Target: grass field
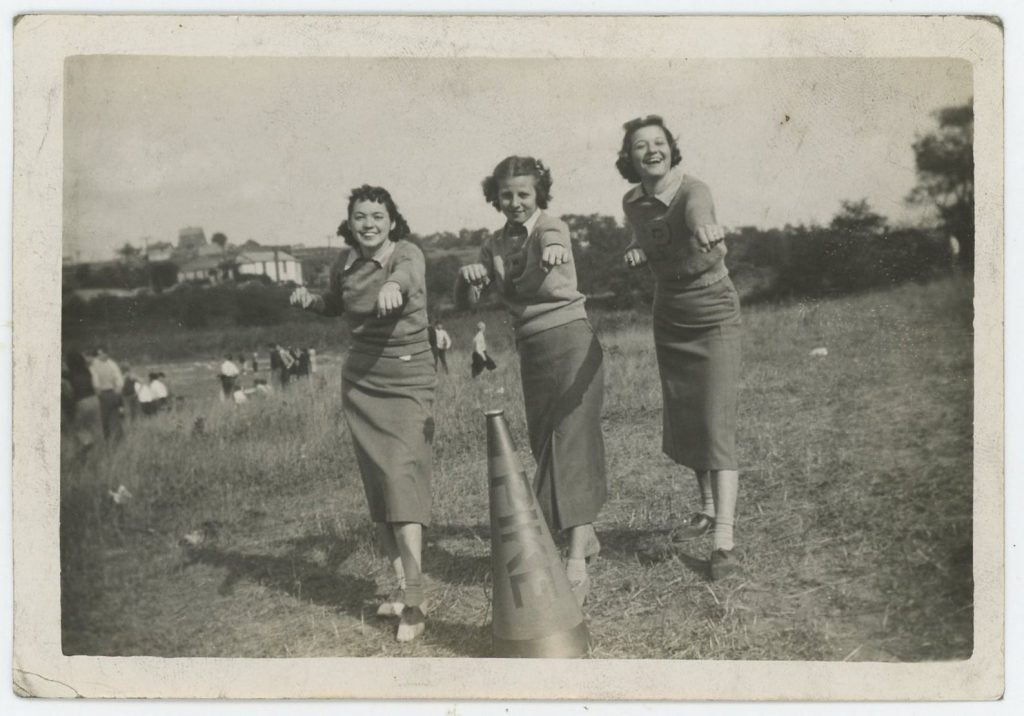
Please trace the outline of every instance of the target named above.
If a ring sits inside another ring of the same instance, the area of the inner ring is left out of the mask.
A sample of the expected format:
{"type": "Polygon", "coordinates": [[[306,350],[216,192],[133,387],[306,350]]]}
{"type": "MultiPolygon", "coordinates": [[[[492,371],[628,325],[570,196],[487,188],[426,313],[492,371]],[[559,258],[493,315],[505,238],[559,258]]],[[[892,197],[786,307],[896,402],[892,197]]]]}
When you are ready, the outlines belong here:
{"type": "MultiPolygon", "coordinates": [[[[965,659],[972,653],[972,293],[968,282],[947,281],[819,302],[751,308],[744,312],[744,360],[739,437],[742,474],[737,536],[746,569],[743,578],[712,584],[706,576],[709,541],[673,543],[668,535],[698,504],[695,480],[660,454],[660,397],[648,316],[628,313],[593,314],[606,354],[607,389],[604,426],[609,464],[609,499],[597,525],[604,549],[592,569],[594,583],[586,609],[595,658],[906,660],[965,659]],[[808,355],[818,346],[828,347],[827,358],[808,355]]],[[[424,561],[433,608],[424,637],[406,646],[393,641],[394,623],[374,617],[377,596],[389,585],[386,565],[376,556],[353,454],[340,418],[339,355],[324,351],[315,380],[261,402],[237,406],[216,401],[213,363],[163,364],[173,389],[189,396],[180,411],[134,425],[118,448],[76,459],[69,448],[62,451],[62,587],[65,654],[267,657],[306,656],[485,656],[489,654],[489,557],[484,408],[504,406],[526,470],[531,472],[515,357],[502,316],[487,316],[499,371],[471,382],[466,351],[475,316],[448,323],[458,343],[437,394],[434,525],[428,530],[424,561]],[[135,496],[123,510],[114,506],[106,491],[123,483],[135,496]],[[207,540],[187,550],[178,540],[206,524],[207,540]]]]}

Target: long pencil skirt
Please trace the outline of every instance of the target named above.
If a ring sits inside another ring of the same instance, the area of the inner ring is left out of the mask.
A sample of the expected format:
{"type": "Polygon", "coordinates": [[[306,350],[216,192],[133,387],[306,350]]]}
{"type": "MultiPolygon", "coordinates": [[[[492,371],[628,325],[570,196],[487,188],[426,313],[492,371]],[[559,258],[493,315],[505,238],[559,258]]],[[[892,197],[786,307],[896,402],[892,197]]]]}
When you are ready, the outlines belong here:
{"type": "Polygon", "coordinates": [[[431,354],[429,350],[401,359],[351,351],[344,364],[342,374],[342,398],[343,414],[353,442],[371,518],[375,522],[413,522],[425,525],[430,524],[431,504],[432,443],[434,431],[433,402],[436,385],[436,375],[431,354]]]}
{"type": "Polygon", "coordinates": [[[594,522],[606,499],[607,492],[604,442],[601,427],[601,414],[604,392],[603,350],[588,321],[578,320],[520,340],[518,344],[526,416],[531,448],[537,465],[533,488],[550,528],[558,531],[594,522]]]}
{"type": "Polygon", "coordinates": [[[697,471],[738,469],[736,450],[736,431],[741,348],[741,327],[738,296],[730,279],[726,277],[708,286],[676,292],[656,288],[653,321],[655,343],[663,395],[663,452],[674,461],[697,471]]]}

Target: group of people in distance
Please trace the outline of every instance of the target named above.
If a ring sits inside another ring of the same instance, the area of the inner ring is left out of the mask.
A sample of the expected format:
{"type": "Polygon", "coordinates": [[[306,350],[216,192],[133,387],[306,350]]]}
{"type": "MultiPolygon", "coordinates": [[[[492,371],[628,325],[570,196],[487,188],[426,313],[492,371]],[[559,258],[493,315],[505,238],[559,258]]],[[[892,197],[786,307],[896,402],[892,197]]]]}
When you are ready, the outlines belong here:
{"type": "Polygon", "coordinates": [[[123,435],[123,418],[135,419],[138,415],[149,416],[170,407],[170,398],[163,372],[150,372],[147,379],[137,379],[127,361],[120,366],[108,355],[103,347],[97,347],[85,354],[76,350],[67,351],[62,365],[61,388],[62,430],[76,440],[80,449],[86,451],[94,446],[100,437],[109,442],[116,442],[123,435]]]}
{"type": "MultiPolygon", "coordinates": [[[[232,400],[236,403],[242,403],[247,402],[250,396],[263,397],[270,395],[272,391],[265,378],[254,378],[253,387],[245,388],[242,383],[242,377],[245,372],[245,362],[243,357],[239,356],[237,364],[230,354],[226,354],[219,368],[218,377],[221,389],[220,394],[221,401],[232,400]]],[[[254,352],[251,365],[254,376],[258,370],[258,360],[254,352]]]]}
{"type": "MultiPolygon", "coordinates": [[[[687,538],[713,532],[709,577],[718,580],[738,570],[732,534],[738,486],[736,423],[740,359],[740,303],[725,266],[724,230],[717,222],[709,187],[682,171],[678,143],[658,115],[627,122],[615,167],[633,185],[622,204],[632,239],[622,258],[628,267],[650,266],[656,284],[653,308],[654,340],[663,394],[663,450],[673,461],[696,472],[702,507],[676,531],[687,538]]],[[[393,567],[397,585],[380,606],[377,614],[399,617],[397,640],[409,642],[424,631],[426,607],[421,562],[424,526],[430,523],[434,391],[437,383],[428,336],[424,255],[407,237],[410,230],[388,190],[364,185],[350,193],[346,218],[338,232],[349,246],[332,269],[329,290],[321,296],[301,286],[292,293],[290,303],[328,315],[344,315],[353,339],[342,370],[343,414],[351,435],[372,520],[376,522],[380,545],[393,567]]],[[[604,394],[603,350],[587,318],[585,299],[579,290],[567,224],[545,212],[551,200],[552,172],[540,159],[510,155],[483,182],[484,198],[507,218],[504,227],[485,240],[477,262],[461,267],[456,303],[469,291],[495,287],[513,319],[530,444],[536,462],[535,491],[552,533],[568,533],[567,577],[581,608],[591,589],[587,562],[601,550],[594,524],[607,496],[605,449],[600,420],[604,394]]],[[[479,374],[488,360],[482,329],[477,334],[483,346],[479,374]]]]}
{"type": "Polygon", "coordinates": [[[283,389],[287,388],[292,379],[309,377],[311,373],[315,371],[315,350],[311,348],[294,349],[290,347],[286,348],[275,342],[268,344],[270,371],[273,380],[279,388],[283,389]]]}

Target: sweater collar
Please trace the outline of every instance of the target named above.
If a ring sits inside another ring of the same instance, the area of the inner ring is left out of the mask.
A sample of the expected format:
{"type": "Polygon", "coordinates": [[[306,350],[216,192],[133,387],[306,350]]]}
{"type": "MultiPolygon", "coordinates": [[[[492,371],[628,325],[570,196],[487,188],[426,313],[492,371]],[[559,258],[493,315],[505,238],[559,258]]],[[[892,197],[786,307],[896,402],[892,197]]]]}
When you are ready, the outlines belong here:
{"type": "Polygon", "coordinates": [[[348,253],[344,267],[345,272],[351,268],[358,260],[363,259],[372,261],[382,268],[395,250],[396,242],[386,238],[384,242],[371,257],[364,257],[359,247],[355,247],[348,253]]]}
{"type": "MultiPolygon", "coordinates": [[[[526,231],[526,237],[529,237],[532,233],[542,213],[541,209],[536,209],[530,217],[522,224],[526,231]]],[[[513,222],[507,222],[504,228],[505,235],[510,235],[510,228],[513,222]]]]}
{"type": "Polygon", "coordinates": [[[646,192],[642,184],[636,185],[626,196],[626,202],[632,203],[642,198],[651,196],[667,206],[671,203],[683,182],[685,177],[679,165],[677,165],[669,170],[666,183],[663,189],[658,193],[651,195],[646,192]]]}

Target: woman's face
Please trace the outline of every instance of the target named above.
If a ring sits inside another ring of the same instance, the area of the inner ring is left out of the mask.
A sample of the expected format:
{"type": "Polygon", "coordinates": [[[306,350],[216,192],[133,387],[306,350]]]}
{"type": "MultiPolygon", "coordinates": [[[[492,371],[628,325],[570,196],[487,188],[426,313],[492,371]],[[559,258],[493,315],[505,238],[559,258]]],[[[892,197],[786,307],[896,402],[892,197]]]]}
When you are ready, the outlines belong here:
{"type": "Polygon", "coordinates": [[[349,225],[361,249],[367,254],[371,254],[381,247],[389,237],[390,232],[396,224],[391,219],[385,205],[374,201],[362,200],[356,202],[351,209],[349,217],[349,225]]]}
{"type": "Polygon", "coordinates": [[[522,224],[533,214],[537,207],[537,199],[534,176],[515,176],[499,180],[498,185],[498,196],[499,206],[502,212],[510,222],[522,224]]]}
{"type": "Polygon", "coordinates": [[[662,127],[655,125],[649,125],[636,130],[632,136],[629,148],[630,158],[635,169],[642,179],[658,179],[664,176],[671,167],[671,147],[665,132],[662,127]]]}

